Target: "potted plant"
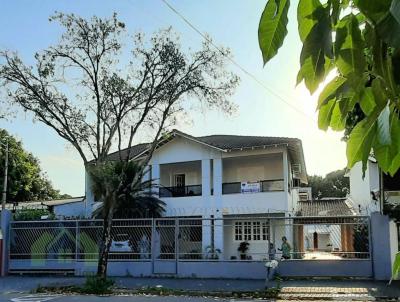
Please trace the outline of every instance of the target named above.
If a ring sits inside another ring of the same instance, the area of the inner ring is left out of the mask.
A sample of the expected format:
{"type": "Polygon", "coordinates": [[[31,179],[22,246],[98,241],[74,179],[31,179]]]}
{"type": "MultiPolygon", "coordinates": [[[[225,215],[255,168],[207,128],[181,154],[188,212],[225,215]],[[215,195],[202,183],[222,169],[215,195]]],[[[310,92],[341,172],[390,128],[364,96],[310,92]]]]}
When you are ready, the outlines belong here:
{"type": "Polygon", "coordinates": [[[249,243],[245,241],[244,241],[239,244],[238,250],[240,253],[240,258],[241,260],[245,260],[247,259],[246,254],[247,250],[248,252],[249,247],[249,243]]]}
{"type": "Polygon", "coordinates": [[[211,259],[215,260],[219,259],[219,254],[221,254],[221,250],[210,245],[205,248],[206,254],[206,259],[211,259]]]}

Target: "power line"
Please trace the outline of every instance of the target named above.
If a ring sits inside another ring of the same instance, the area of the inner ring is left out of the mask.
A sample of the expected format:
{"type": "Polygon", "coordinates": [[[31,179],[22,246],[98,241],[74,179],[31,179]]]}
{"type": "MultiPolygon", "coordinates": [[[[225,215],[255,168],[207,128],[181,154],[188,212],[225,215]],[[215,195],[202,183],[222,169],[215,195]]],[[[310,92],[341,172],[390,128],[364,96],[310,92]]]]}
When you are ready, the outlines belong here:
{"type": "Polygon", "coordinates": [[[179,17],[191,28],[197,33],[205,40],[208,42],[223,55],[233,64],[257,83],[271,94],[277,98],[291,108],[309,119],[314,123],[314,119],[298,108],[287,101],[279,93],[275,92],[272,88],[268,87],[265,83],[260,80],[253,74],[249,71],[243,67],[232,58],[225,54],[222,49],[213,42],[208,36],[204,34],[194,25],[182,14],[177,10],[166,0],[161,0],[165,5],[179,17]]]}

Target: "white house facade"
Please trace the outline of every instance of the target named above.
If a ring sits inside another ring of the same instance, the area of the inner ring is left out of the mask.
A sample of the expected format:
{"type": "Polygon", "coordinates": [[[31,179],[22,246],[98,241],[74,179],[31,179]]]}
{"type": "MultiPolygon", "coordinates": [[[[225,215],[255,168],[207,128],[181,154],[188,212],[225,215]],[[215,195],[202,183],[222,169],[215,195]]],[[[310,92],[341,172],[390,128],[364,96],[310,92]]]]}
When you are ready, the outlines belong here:
{"type": "MultiPolygon", "coordinates": [[[[158,189],[156,194],[166,203],[165,216],[170,217],[202,218],[200,235],[191,237],[197,242],[199,252],[204,252],[211,244],[223,254],[225,259],[234,259],[239,256],[237,249],[241,241],[249,242],[249,251],[254,257],[265,257],[268,248],[271,223],[268,217],[287,217],[295,211],[299,198],[311,198],[310,192],[299,186],[308,182],[301,140],[292,138],[219,135],[194,137],[176,130],[160,143],[150,161],[149,173],[146,177],[152,179],[158,189]],[[212,226],[209,221],[204,219],[213,219],[212,226]]],[[[140,158],[146,151],[142,144],[131,148],[133,160],[140,158]]],[[[94,202],[88,179],[86,194],[87,206],[89,210],[94,202]]],[[[280,235],[286,236],[291,243],[293,229],[288,227],[282,230],[280,235]]],[[[275,245],[281,245],[280,238],[276,238],[275,245]]],[[[190,247],[196,246],[195,242],[190,247]]]]}

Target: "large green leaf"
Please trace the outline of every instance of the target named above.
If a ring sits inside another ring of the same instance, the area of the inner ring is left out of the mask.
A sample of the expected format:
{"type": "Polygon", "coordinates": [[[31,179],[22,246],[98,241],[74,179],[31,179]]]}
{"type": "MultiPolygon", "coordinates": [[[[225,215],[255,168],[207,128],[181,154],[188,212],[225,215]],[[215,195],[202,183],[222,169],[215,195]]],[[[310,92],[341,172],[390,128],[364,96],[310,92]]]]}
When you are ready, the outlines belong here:
{"type": "Polygon", "coordinates": [[[374,140],[376,133],[376,119],[379,113],[375,111],[375,112],[358,123],[351,132],[349,138],[347,142],[347,147],[346,152],[348,163],[348,168],[352,168],[356,162],[362,161],[363,165],[363,173],[365,172],[366,166],[371,149],[373,140],[374,140]]]}
{"type": "Polygon", "coordinates": [[[354,0],[354,2],[358,9],[369,18],[375,22],[376,22],[382,18],[389,10],[391,5],[392,0],[354,0]]]}
{"type": "Polygon", "coordinates": [[[297,10],[298,28],[299,35],[302,42],[304,42],[307,37],[310,33],[312,28],[314,27],[318,20],[314,17],[313,16],[313,15],[317,8],[322,7],[321,3],[317,0],[300,0],[298,6],[297,10]]]}
{"type": "Polygon", "coordinates": [[[345,129],[346,123],[346,119],[348,115],[349,111],[349,105],[351,104],[351,100],[346,98],[342,98],[338,100],[337,101],[334,108],[332,112],[332,118],[331,116],[330,126],[333,130],[337,131],[341,131],[345,129]]]}
{"type": "Polygon", "coordinates": [[[328,83],[320,94],[319,96],[318,103],[318,109],[328,101],[332,98],[336,96],[337,94],[338,89],[342,87],[345,83],[347,79],[341,76],[336,76],[332,81],[328,83]]]}
{"type": "Polygon", "coordinates": [[[361,97],[359,101],[360,106],[365,115],[370,115],[373,111],[376,106],[374,95],[371,87],[366,87],[362,92],[361,97]]]}
{"type": "Polygon", "coordinates": [[[335,61],[339,71],[345,77],[350,79],[354,86],[358,86],[359,82],[362,78],[366,63],[364,56],[364,44],[356,15],[351,14],[341,19],[337,27],[335,45],[335,61]]]}
{"type": "Polygon", "coordinates": [[[389,120],[390,116],[390,114],[389,105],[386,105],[379,115],[377,121],[377,139],[380,145],[384,145],[383,146],[392,144],[391,143],[390,124],[389,120]]]}
{"type": "Polygon", "coordinates": [[[290,1],[288,0],[268,0],[268,1],[264,10],[261,17],[258,30],[258,35],[259,45],[262,52],[263,57],[264,65],[273,57],[277,54],[278,50],[282,45],[285,37],[287,34],[287,29],[288,17],[287,17],[290,1]]]}
{"type": "MultiPolygon", "coordinates": [[[[374,144],[374,153],[379,163],[379,165],[384,172],[389,174],[394,175],[396,171],[400,168],[400,121],[397,113],[393,106],[389,107],[388,105],[383,112],[386,115],[389,110],[390,114],[390,121],[388,121],[389,132],[390,138],[390,144],[383,142],[377,138],[374,144]]],[[[381,112],[380,118],[382,114],[381,112]]]]}
{"type": "Polygon", "coordinates": [[[335,107],[336,102],[336,98],[333,98],[328,101],[321,106],[319,110],[318,119],[318,125],[321,130],[327,130],[330,124],[332,116],[333,111],[335,107]]]}
{"type": "Polygon", "coordinates": [[[400,1],[396,0],[393,0],[388,12],[386,12],[383,18],[379,19],[376,26],[378,32],[382,39],[391,46],[395,48],[400,48],[400,1]]]}
{"type": "Polygon", "coordinates": [[[325,78],[333,66],[330,58],[324,57],[321,51],[320,56],[315,60],[318,62],[314,62],[313,57],[308,57],[301,66],[297,76],[297,85],[304,80],[306,86],[311,93],[314,93],[318,88],[320,84],[325,78]]]}
{"type": "Polygon", "coordinates": [[[299,0],[298,13],[299,33],[300,37],[303,42],[303,47],[300,56],[300,69],[298,73],[297,81],[298,83],[304,80],[307,87],[311,93],[315,92],[319,85],[325,78],[332,67],[331,57],[333,57],[332,48],[332,41],[331,24],[329,12],[329,8],[324,6],[317,0],[299,0]]]}

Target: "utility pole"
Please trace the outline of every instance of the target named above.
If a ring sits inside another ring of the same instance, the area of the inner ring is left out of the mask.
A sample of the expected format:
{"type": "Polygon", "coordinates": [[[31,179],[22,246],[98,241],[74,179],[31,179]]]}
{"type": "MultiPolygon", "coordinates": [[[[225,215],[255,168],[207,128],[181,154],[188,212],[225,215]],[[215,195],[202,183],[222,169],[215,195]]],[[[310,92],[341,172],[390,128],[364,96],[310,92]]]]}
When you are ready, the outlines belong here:
{"type": "Polygon", "coordinates": [[[5,210],[6,206],[7,193],[7,189],[8,171],[8,163],[9,151],[9,147],[8,140],[6,140],[5,147],[5,157],[4,176],[3,188],[2,197],[2,210],[5,210]]]}

